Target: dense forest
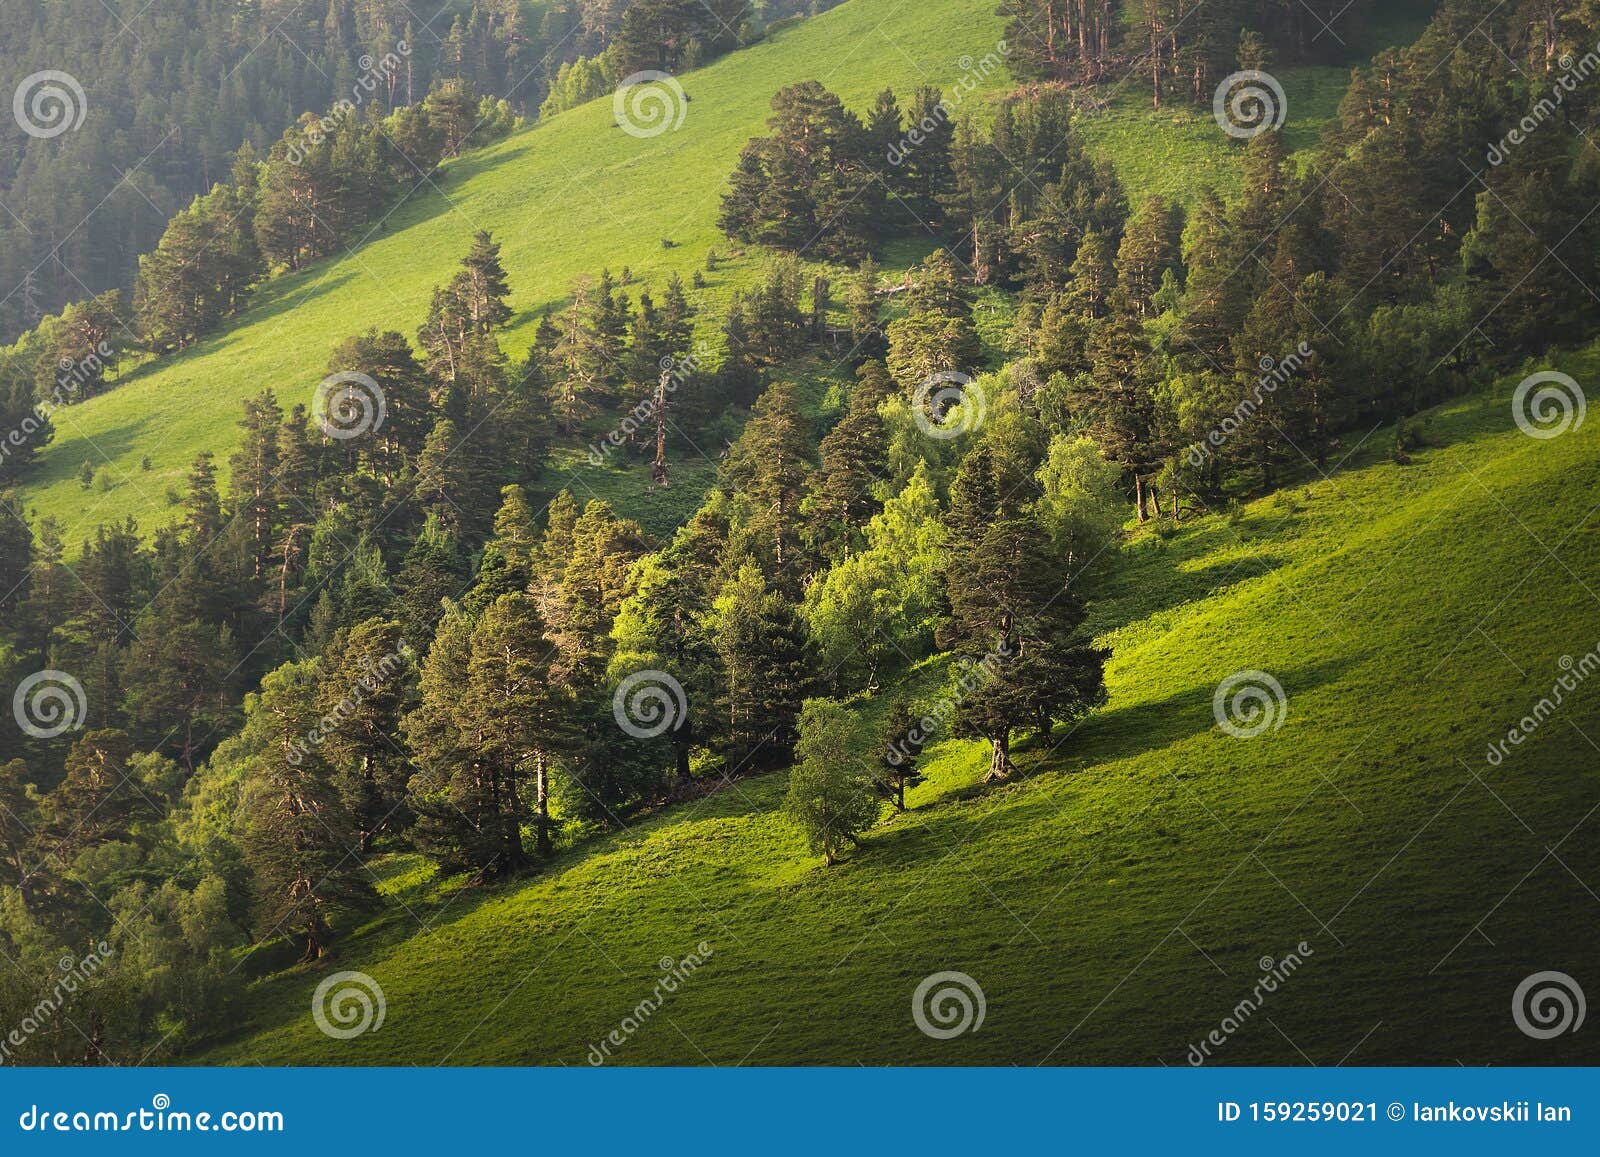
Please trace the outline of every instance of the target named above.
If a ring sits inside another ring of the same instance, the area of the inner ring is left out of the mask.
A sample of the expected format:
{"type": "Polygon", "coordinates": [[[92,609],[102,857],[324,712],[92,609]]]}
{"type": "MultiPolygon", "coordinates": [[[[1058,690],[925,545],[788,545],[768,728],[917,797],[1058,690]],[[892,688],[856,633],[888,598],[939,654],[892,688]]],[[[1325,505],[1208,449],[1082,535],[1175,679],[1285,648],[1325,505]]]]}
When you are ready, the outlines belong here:
{"type": "MultiPolygon", "coordinates": [[[[1593,6],[1446,0],[1419,41],[1361,66],[1317,146],[1292,157],[1279,130],[1249,135],[1239,194],[1136,199],[1083,141],[1084,89],[1140,57],[1152,99],[1208,104],[1222,75],[1279,61],[1337,58],[1318,28],[1353,29],[1371,5],[1219,4],[1200,22],[1181,4],[1005,4],[1018,86],[978,114],[953,116],[939,87],[890,92],[853,111],[816,79],[774,93],[768,130],[741,150],[717,209],[728,243],[764,254],[759,279],[714,313],[695,284],[599,268],[543,319],[529,348],[504,349],[511,288],[495,237],[463,231],[460,264],[416,330],[343,334],[311,407],[308,383],[274,383],[246,406],[225,489],[211,454],[194,461],[170,526],[104,525],[78,543],[9,494],[0,527],[0,684],[17,687],[21,729],[0,732],[0,944],[44,973],[86,943],[111,945],[73,1025],[48,1025],[23,1045],[21,1060],[91,1064],[182,1056],[219,1029],[244,946],[279,941],[306,960],[328,953],[344,919],[379,905],[365,854],[405,848],[488,887],[647,808],[791,765],[788,809],[818,856],[840,859],[885,806],[904,809],[922,746],[944,733],[984,742],[992,781],[1015,778],[1017,735],[1058,736],[1104,701],[1107,653],[1087,636],[1084,617],[1116,562],[1124,522],[1177,522],[1330,465],[1378,424],[1394,424],[1396,461],[1416,449],[1410,416],[1540,352],[1599,333],[1600,160],[1587,140],[1600,100],[1581,86],[1496,164],[1483,158],[1600,38],[1593,6]],[[531,490],[556,438],[651,463],[653,485],[670,485],[680,457],[710,451],[716,482],[695,515],[665,539],[569,489],[542,506],[531,490]],[[841,357],[854,384],[815,413],[790,372],[811,356],[841,357]],[[868,748],[848,742],[843,703],[867,691],[895,701],[887,726],[868,748]],[[910,667],[946,657],[948,717],[898,690],[910,667]],[[973,315],[980,293],[1016,304],[1002,349],[985,349],[973,315]],[[901,281],[883,278],[874,258],[899,241],[927,253],[901,281]],[[819,257],[853,268],[841,285],[805,262],[819,257]]],[[[686,66],[735,46],[682,4],[551,7],[538,23],[519,5],[477,0],[432,44],[398,5],[352,0],[245,51],[285,4],[216,4],[124,43],[82,4],[27,4],[0,17],[6,42],[71,43],[126,93],[90,89],[130,123],[76,136],[73,151],[8,155],[0,195],[18,215],[0,242],[11,327],[37,326],[2,362],[7,429],[108,388],[118,355],[167,356],[223,323],[260,279],[333,256],[421,169],[503,134],[560,86],[527,90],[515,78],[567,42],[607,61],[600,74],[686,66]],[[81,288],[27,268],[74,212],[49,193],[74,172],[110,179],[172,126],[192,126],[146,162],[126,215],[104,214],[59,265],[95,279],[81,288]],[[325,126],[295,110],[330,107],[353,78],[353,53],[383,58],[413,43],[372,112],[325,126]],[[235,80],[167,84],[157,45],[174,61],[235,59],[235,80]]],[[[0,974],[0,1007],[19,1016],[38,999],[17,972],[0,974]]],[[[0,479],[27,479],[27,455],[7,454],[0,479]]]]}

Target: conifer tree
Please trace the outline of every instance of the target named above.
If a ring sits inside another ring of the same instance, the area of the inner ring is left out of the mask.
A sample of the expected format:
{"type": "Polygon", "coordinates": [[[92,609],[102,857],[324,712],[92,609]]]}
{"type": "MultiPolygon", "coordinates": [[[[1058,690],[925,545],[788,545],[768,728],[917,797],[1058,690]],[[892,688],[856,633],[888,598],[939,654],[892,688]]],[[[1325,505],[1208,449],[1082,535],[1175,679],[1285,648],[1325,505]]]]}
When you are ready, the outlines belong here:
{"type": "Polygon", "coordinates": [[[399,742],[399,724],[409,705],[413,673],[399,622],[371,617],[336,635],[326,654],[317,694],[324,720],[319,735],[335,788],[354,823],[361,853],[369,852],[381,833],[404,830],[409,820],[403,809],[410,770],[409,756],[399,742]]]}
{"type": "Polygon", "coordinates": [[[985,446],[968,453],[951,493],[952,542],[945,575],[952,616],[940,633],[940,643],[959,652],[951,674],[959,688],[956,733],[987,739],[991,745],[990,779],[1005,779],[1016,771],[1009,755],[1013,731],[1027,725],[1047,734],[1052,721],[1071,721],[1104,700],[1103,653],[1079,633],[1085,611],[1048,533],[1027,506],[1017,506],[997,480],[994,454],[985,446]]]}
{"type": "Polygon", "coordinates": [[[714,640],[725,678],[720,707],[728,744],[727,763],[731,773],[785,766],[792,756],[800,707],[814,681],[815,651],[805,624],[788,598],[769,587],[755,563],[746,563],[716,598],[714,640]]]}
{"type": "Polygon", "coordinates": [[[366,909],[376,905],[376,896],[357,853],[359,834],[355,821],[343,803],[319,749],[304,740],[320,720],[315,666],[291,662],[265,677],[257,710],[270,719],[268,744],[251,761],[241,796],[244,854],[255,884],[257,930],[268,936],[290,931],[303,941],[305,960],[319,959],[328,948],[331,914],[343,909],[366,909]]]}
{"type": "Polygon", "coordinates": [[[822,441],[816,484],[806,504],[811,545],[828,561],[835,561],[859,539],[857,532],[882,506],[873,490],[887,469],[888,431],[878,409],[894,392],[895,386],[881,362],[869,361],[861,365],[844,415],[822,441]]]}

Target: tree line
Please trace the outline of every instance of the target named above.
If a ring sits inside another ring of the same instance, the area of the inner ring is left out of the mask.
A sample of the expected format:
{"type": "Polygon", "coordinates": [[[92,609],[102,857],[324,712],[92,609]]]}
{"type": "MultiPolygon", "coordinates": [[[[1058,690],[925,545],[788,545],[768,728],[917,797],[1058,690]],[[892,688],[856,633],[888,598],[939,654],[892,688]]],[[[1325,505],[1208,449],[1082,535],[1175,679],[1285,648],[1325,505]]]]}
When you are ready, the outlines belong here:
{"type": "MultiPolygon", "coordinates": [[[[248,404],[225,495],[209,455],[194,462],[176,523],[147,538],[131,523],[97,529],[70,562],[58,524],[30,526],[14,498],[0,522],[0,672],[7,687],[42,669],[70,672],[83,691],[82,730],[0,737],[0,932],[11,955],[49,972],[63,946],[106,939],[117,951],[83,1004],[84,1040],[59,1023],[30,1042],[31,1057],[88,1061],[184,1052],[215,1031],[247,954],[325,955],[352,916],[380,902],[365,854],[408,850],[472,881],[512,878],[645,808],[755,772],[791,767],[786,806],[816,853],[832,861],[857,842],[884,807],[911,807],[924,747],[952,735],[981,741],[995,780],[1027,771],[1019,737],[1048,752],[1103,700],[1106,654],[1088,635],[1085,618],[1119,555],[1127,515],[1164,517],[1335,464],[1351,431],[1413,413],[1547,347],[1594,334],[1593,163],[1572,125],[1549,121],[1491,169],[1453,174],[1522,115],[1551,74],[1527,79],[1467,33],[1483,13],[1448,2],[1422,40],[1361,70],[1319,146],[1294,159],[1273,131],[1245,145],[1239,194],[1131,204],[1113,172],[1081,147],[1068,99],[1048,88],[1011,95],[983,128],[958,119],[948,134],[950,173],[873,174],[923,213],[891,225],[934,246],[898,285],[885,285],[868,258],[886,223],[840,218],[835,253],[864,253],[836,305],[827,278],[805,278],[784,220],[797,204],[828,232],[841,175],[874,161],[819,84],[783,96],[754,162],[802,176],[778,201],[736,173],[725,209],[779,255],[719,319],[705,317],[690,285],[636,286],[628,274],[586,280],[519,358],[500,349],[510,287],[493,238],[478,236],[414,336],[375,331],[346,338],[328,364],[381,390],[386,418],[346,438],[332,415],[262,394],[248,404]],[[695,515],[660,541],[603,502],[536,490],[551,441],[589,442],[637,411],[681,444],[711,430],[727,437],[713,485],[695,515]],[[851,379],[822,401],[787,372],[843,316],[851,379]],[[638,410],[701,333],[719,333],[720,355],[638,410]],[[1007,333],[980,341],[974,302],[1001,293],[1017,302],[1007,333]],[[1039,173],[1025,191],[1008,189],[1001,167],[1023,156],[1039,173]]],[[[5,978],[5,1008],[30,1008],[26,979],[5,978]]]]}
{"type": "Polygon", "coordinates": [[[383,117],[349,107],[318,117],[307,114],[284,132],[263,161],[247,141],[234,159],[230,176],[172,218],[153,251],[140,257],[130,305],[119,290],[110,290],[47,317],[0,354],[0,423],[13,437],[0,464],[0,484],[17,478],[54,435],[50,412],[104,393],[124,359],[143,354],[159,356],[182,350],[240,311],[259,282],[278,272],[294,271],[355,244],[401,190],[415,187],[445,159],[503,136],[518,123],[505,101],[479,96],[461,81],[443,80],[420,102],[383,117]]]}

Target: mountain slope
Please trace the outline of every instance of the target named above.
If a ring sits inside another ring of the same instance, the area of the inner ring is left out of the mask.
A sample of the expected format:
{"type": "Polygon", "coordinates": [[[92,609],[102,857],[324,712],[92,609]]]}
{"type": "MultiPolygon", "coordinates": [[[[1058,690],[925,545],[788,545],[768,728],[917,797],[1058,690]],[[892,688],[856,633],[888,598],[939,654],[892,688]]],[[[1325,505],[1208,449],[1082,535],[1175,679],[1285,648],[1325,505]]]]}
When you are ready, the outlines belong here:
{"type": "MultiPolygon", "coordinates": [[[[1600,644],[1600,425],[1541,442],[1516,430],[1506,382],[1492,396],[1453,403],[1430,419],[1430,447],[1403,466],[1389,460],[1392,430],[1374,431],[1333,478],[1132,542],[1114,592],[1096,608],[1102,641],[1114,646],[1109,704],[1050,752],[1023,745],[1024,782],[985,790],[986,751],[965,741],[941,744],[907,815],[885,820],[846,864],[824,870],[778,814],[782,774],[742,782],[559,857],[541,877],[507,891],[434,892],[418,859],[391,859],[385,889],[405,905],[349,935],[333,962],[260,980],[239,1015],[246,1028],[202,1059],[254,1063],[583,1063],[613,1029],[618,1063],[1185,1063],[1189,1047],[1223,1025],[1218,1063],[1573,1063],[1600,1059],[1593,1033],[1536,1041],[1517,1031],[1507,1005],[1523,977],[1552,968],[1577,974],[1595,959],[1600,685],[1580,685],[1558,712],[1498,766],[1486,760],[1487,745],[1532,709],[1566,667],[1600,644]],[[320,978],[337,968],[370,972],[387,994],[383,1029],[345,1042],[319,1033],[306,1007],[320,978]],[[946,969],[969,974],[987,998],[982,1028],[948,1041],[916,1029],[910,1007],[919,980],[946,969]],[[1281,727],[1249,739],[1225,734],[1213,714],[1213,692],[1228,675],[1262,670],[1282,683],[1281,727]],[[679,961],[705,942],[708,961],[644,1016],[665,961],[679,961]],[[1292,951],[1300,965],[1242,1018],[1237,1006],[1292,951]]],[[[1580,380],[1600,377],[1600,351],[1560,360],[1580,380]]]]}
{"type": "MultiPolygon", "coordinates": [[[[771,94],[785,84],[817,78],[860,112],[888,85],[908,104],[911,89],[926,82],[952,93],[966,70],[997,53],[1003,30],[991,0],[853,0],[683,77],[689,100],[680,129],[642,140],[619,129],[609,97],[572,110],[445,166],[436,181],[419,184],[343,257],[266,284],[237,323],[182,355],[142,366],[106,395],[55,413],[56,436],[22,490],[29,509],[61,520],[74,547],[95,525],[134,516],[146,532],[173,517],[168,498],[199,451],[214,451],[225,478],[243,401],[270,386],[285,406],[310,402],[340,340],[374,326],[412,334],[425,315],[432,287],[449,279],[476,229],[489,229],[502,244],[517,314],[502,343],[515,356],[530,342],[540,311],[564,305],[576,277],[629,267],[637,281],[659,284],[673,270],[688,280],[713,245],[725,254],[734,248],[714,228],[719,198],[742,145],[764,129],[771,94]],[[86,459],[109,480],[109,490],[83,490],[76,476],[86,459]]],[[[1204,181],[1231,190],[1241,149],[1215,126],[1209,109],[1147,108],[1131,89],[1110,85],[1111,107],[1084,122],[1086,138],[1121,167],[1132,198],[1157,191],[1188,199],[1204,181]]],[[[1342,69],[1280,69],[1288,100],[1287,130],[1295,147],[1307,146],[1335,107],[1347,76],[1342,69]]],[[[695,296],[704,323],[714,329],[731,291],[756,272],[762,259],[755,253],[723,263],[695,296]]],[[[606,491],[606,471],[575,473],[582,446],[557,447],[555,484],[606,491]]],[[[1010,85],[1003,67],[977,79],[961,106],[976,107],[1003,94],[1010,85]]],[[[882,260],[887,270],[917,261],[930,246],[898,244],[882,260]]],[[[1402,39],[1416,33],[1404,21],[1382,35],[1402,39]]]]}

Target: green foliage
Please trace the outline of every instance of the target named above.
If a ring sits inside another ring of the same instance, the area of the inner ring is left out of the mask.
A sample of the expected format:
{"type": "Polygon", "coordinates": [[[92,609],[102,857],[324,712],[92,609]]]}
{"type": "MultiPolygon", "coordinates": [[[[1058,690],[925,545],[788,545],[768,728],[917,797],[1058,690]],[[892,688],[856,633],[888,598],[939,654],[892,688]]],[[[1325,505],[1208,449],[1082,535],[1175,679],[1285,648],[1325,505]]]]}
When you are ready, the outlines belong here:
{"type": "MultiPolygon", "coordinates": [[[[1319,1062],[1318,1040],[1334,1041],[1334,1061],[1381,1019],[1397,1031],[1373,1033],[1357,1055],[1369,1063],[1540,1062],[1551,1046],[1506,1029],[1505,980],[1525,957],[1562,959],[1595,902],[1564,870],[1526,873],[1593,803],[1593,780],[1570,727],[1548,725],[1498,774],[1482,765],[1483,740],[1545,693],[1592,602],[1579,585],[1552,577],[1599,566],[1596,535],[1572,532],[1595,501],[1592,423],[1536,447],[1511,424],[1505,392],[1496,400],[1455,403],[1433,416],[1434,446],[1403,471],[1387,464],[1385,428],[1287,524],[1263,501],[1241,501],[1238,526],[1220,513],[1185,519],[1160,556],[1135,552],[1092,608],[1089,626],[1114,656],[1105,673],[1111,699],[1059,748],[1025,741],[1013,755],[1027,782],[983,791],[989,746],[957,738],[928,747],[911,814],[870,832],[846,870],[823,872],[782,809],[791,772],[766,775],[659,812],[556,858],[540,876],[480,897],[415,888],[419,859],[400,856],[378,866],[387,888],[435,928],[425,937],[405,911],[353,934],[344,959],[381,980],[392,1012],[382,1032],[331,1042],[304,1015],[316,978],[294,970],[259,981],[234,1009],[239,1029],[196,1058],[209,1062],[400,1064],[437,1055],[440,1035],[465,1042],[454,1059],[466,1063],[578,1063],[631,997],[594,967],[595,953],[646,961],[698,935],[741,945],[738,975],[705,972],[673,999],[672,1018],[687,1033],[645,1031],[629,1043],[630,1062],[732,1065],[750,1053],[771,1063],[1008,1063],[1020,1059],[1111,1065],[1160,1058],[1179,1066],[1196,1033],[1232,1008],[1261,954],[1298,944],[1313,909],[1345,943],[1321,942],[1301,978],[1319,990],[1272,1012],[1280,1028],[1319,1062]],[[969,970],[990,997],[983,1031],[931,1042],[908,1023],[909,951],[969,970]],[[1210,698],[1222,676],[1253,666],[1281,678],[1290,704],[1282,731],[1240,741],[1217,728],[1210,698]],[[1473,937],[1431,977],[1426,971],[1516,885],[1540,903],[1500,906],[1483,929],[1502,949],[1473,937]],[[773,1018],[729,1016],[752,993],[809,1015],[769,1036],[773,1018]],[[538,966],[541,981],[506,996],[501,975],[538,966]],[[1186,930],[1227,975],[1170,932],[1183,917],[1186,930]],[[1492,641],[1462,632],[1493,609],[1492,641]],[[1416,972],[1386,973],[1397,957],[1426,961],[1416,972]],[[1502,502],[1515,508],[1531,534],[1507,526],[1502,502]],[[1535,577],[1507,597],[1506,573],[1535,577]],[[1171,1006],[1198,1010],[1194,1018],[1148,1014],[1171,1006]],[[1484,792],[1458,758],[1496,789],[1484,792]],[[1530,674],[1520,680],[1496,647],[1530,674]]],[[[1294,1047],[1265,1023],[1229,1039],[1228,1058],[1241,1064],[1304,1064],[1294,1047]]],[[[850,704],[853,750],[873,751],[892,694],[850,704]]],[[[934,708],[945,664],[934,659],[913,671],[904,688],[924,711],[934,708]]],[[[1600,848],[1575,836],[1560,854],[1586,881],[1600,875],[1600,848]]],[[[1595,736],[1595,705],[1575,696],[1569,718],[1595,736]]],[[[1583,381],[1600,371],[1594,350],[1563,364],[1583,381]]]]}
{"type": "Polygon", "coordinates": [[[799,717],[798,762],[790,774],[783,813],[801,829],[811,853],[823,855],[827,864],[833,865],[847,846],[860,846],[859,836],[876,821],[879,807],[872,777],[850,712],[840,704],[826,699],[809,699],[799,717]]]}

